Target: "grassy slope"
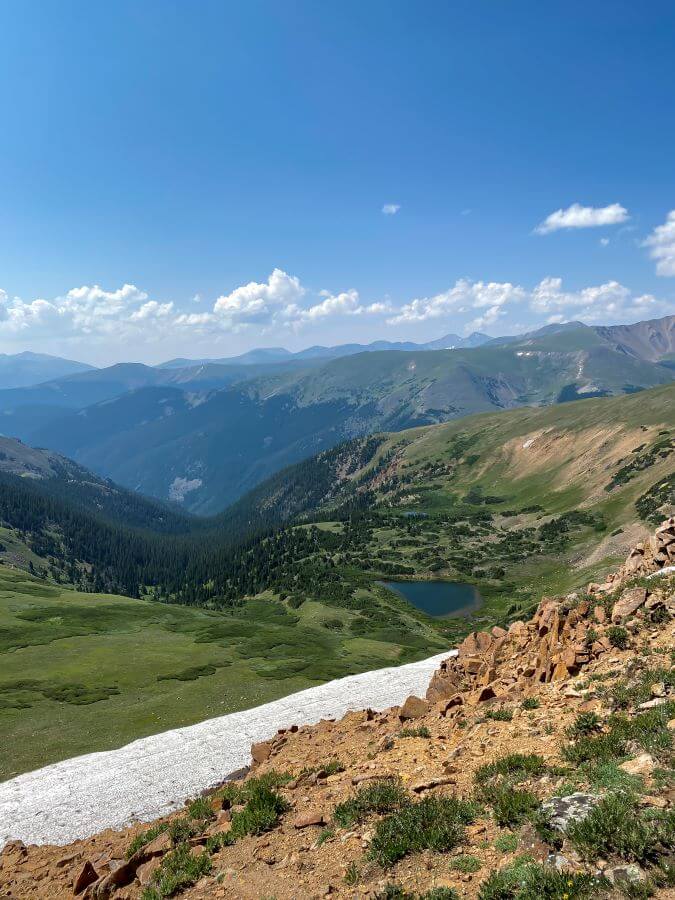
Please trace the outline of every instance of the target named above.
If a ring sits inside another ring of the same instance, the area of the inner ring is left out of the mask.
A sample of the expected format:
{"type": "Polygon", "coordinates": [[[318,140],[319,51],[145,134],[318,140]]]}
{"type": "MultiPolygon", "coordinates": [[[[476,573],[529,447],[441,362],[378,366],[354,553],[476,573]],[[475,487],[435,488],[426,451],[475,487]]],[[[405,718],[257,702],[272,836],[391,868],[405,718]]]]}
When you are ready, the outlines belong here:
{"type": "MultiPolygon", "coordinates": [[[[379,509],[399,513],[423,512],[429,517],[419,521],[421,545],[432,545],[441,558],[452,558],[453,551],[480,548],[489,566],[491,556],[507,570],[504,579],[513,595],[537,595],[579,587],[622,557],[637,531],[649,531],[636,514],[635,501],[652,485],[675,470],[675,453],[660,459],[610,491],[606,490],[615,472],[635,456],[631,451],[659,440],[666,429],[675,437],[675,387],[669,386],[620,398],[582,401],[540,409],[526,408],[495,415],[481,415],[442,425],[421,428],[388,438],[369,467],[374,470],[379,459],[393,455],[394,481],[375,485],[379,509]],[[605,519],[602,528],[583,528],[569,536],[567,546],[514,561],[500,559],[489,550],[497,536],[544,524],[549,518],[576,510],[588,511],[605,519]],[[495,514],[487,533],[459,536],[450,528],[434,531],[434,520],[458,512],[471,488],[503,501],[479,506],[495,514]],[[517,512],[536,503],[542,510],[504,516],[503,511],[517,512]],[[610,536],[620,528],[623,535],[610,536]]],[[[378,532],[379,552],[387,552],[403,530],[387,527],[378,532]]],[[[413,557],[419,546],[398,546],[395,551],[423,575],[424,567],[413,557]]],[[[501,592],[488,581],[481,586],[486,596],[499,596],[501,592]]],[[[452,576],[451,565],[435,574],[452,576]]]]}
{"type": "Polygon", "coordinates": [[[335,629],[335,618],[350,618],[351,612],[330,610],[318,603],[308,603],[295,613],[266,596],[252,601],[232,615],[134,600],[118,596],[76,593],[33,579],[21,571],[0,568],[0,733],[13,736],[11,741],[0,742],[0,779],[81,753],[113,748],[139,737],[256,705],[335,677],[410,659],[422,658],[444,647],[432,630],[422,627],[428,638],[408,650],[385,640],[364,640],[335,629]],[[176,675],[206,664],[214,669],[190,680],[158,680],[158,676],[176,675]],[[333,620],[331,628],[322,623],[333,620]]]}

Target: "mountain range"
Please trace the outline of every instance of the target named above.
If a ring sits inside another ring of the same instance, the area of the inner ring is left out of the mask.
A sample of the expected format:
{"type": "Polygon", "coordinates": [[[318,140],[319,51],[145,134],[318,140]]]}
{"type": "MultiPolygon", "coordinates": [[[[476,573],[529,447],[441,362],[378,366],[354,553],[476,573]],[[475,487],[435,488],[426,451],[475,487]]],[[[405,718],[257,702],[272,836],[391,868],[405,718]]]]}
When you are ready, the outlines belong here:
{"type": "Polygon", "coordinates": [[[527,334],[489,340],[478,334],[470,340],[480,346],[434,349],[457,338],[452,334],[425,345],[392,344],[313,349],[280,360],[276,355],[287,351],[255,351],[242,357],[216,361],[172,361],[160,368],[128,363],[73,374],[37,385],[0,391],[0,431],[34,445],[49,448],[126,487],[160,499],[181,502],[187,510],[201,514],[215,514],[284,467],[357,436],[442,422],[473,414],[530,405],[546,405],[582,398],[630,393],[670,382],[675,376],[675,316],[628,326],[590,327],[577,322],[551,326],[527,334]]]}

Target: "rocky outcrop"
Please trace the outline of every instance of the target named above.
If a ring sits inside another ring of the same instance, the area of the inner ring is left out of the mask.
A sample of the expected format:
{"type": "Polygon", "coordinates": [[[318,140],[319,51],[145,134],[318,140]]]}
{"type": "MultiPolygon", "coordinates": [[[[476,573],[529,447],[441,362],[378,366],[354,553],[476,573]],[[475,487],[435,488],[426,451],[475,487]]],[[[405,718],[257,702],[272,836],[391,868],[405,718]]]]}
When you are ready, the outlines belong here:
{"type": "Polygon", "coordinates": [[[589,585],[589,593],[610,593],[627,580],[636,577],[647,577],[666,567],[675,566],[675,517],[670,517],[658,527],[648,541],[637,544],[631,551],[624,565],[616,573],[610,574],[604,583],[589,585]]]}

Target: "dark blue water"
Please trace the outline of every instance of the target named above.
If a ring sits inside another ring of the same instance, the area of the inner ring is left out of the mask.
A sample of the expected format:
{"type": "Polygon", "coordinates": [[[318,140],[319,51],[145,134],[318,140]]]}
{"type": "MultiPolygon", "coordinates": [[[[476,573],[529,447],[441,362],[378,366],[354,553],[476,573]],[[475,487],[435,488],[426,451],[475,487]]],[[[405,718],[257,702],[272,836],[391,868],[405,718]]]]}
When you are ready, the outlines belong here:
{"type": "Polygon", "coordinates": [[[427,580],[419,581],[381,582],[384,586],[397,592],[413,605],[433,617],[442,618],[469,614],[474,612],[482,605],[482,599],[478,591],[472,584],[427,580]]]}

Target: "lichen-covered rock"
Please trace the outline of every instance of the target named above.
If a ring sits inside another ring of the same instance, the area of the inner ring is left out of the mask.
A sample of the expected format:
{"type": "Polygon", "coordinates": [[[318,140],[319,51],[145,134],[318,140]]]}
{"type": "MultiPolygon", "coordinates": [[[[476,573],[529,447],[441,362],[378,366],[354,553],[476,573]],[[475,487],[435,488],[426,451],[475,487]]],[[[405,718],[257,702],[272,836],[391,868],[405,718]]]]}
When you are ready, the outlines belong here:
{"type": "Polygon", "coordinates": [[[599,801],[598,795],[577,792],[564,797],[554,797],[542,803],[542,812],[551,827],[563,832],[574,822],[579,822],[586,818],[599,801]]]}

